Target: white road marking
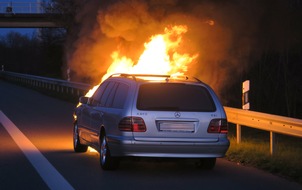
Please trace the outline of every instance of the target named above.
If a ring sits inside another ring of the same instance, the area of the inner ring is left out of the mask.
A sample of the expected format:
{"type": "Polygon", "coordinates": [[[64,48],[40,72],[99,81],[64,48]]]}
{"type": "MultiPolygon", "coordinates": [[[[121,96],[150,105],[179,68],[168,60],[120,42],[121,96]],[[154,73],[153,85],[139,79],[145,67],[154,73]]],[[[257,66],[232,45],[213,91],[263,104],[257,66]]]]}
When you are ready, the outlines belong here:
{"type": "Polygon", "coordinates": [[[49,162],[42,154],[30,141],[4,113],[0,110],[0,122],[4,127],[13,139],[39,174],[50,189],[52,189],[56,190],[56,189],[60,190],[64,189],[65,190],[74,189],[66,180],[49,162]]]}

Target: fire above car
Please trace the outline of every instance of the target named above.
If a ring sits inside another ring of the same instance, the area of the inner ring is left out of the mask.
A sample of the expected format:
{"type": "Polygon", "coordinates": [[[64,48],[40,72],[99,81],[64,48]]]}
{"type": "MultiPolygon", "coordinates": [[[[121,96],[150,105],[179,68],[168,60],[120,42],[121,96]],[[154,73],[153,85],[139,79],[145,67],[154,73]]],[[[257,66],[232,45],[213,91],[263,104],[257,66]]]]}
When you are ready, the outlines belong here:
{"type": "MultiPolygon", "coordinates": [[[[101,79],[100,83],[106,79],[110,76],[115,73],[129,73],[142,74],[149,73],[147,74],[166,75],[178,75],[186,73],[188,70],[188,65],[193,64],[199,54],[198,53],[190,54],[185,52],[181,46],[183,43],[183,35],[188,31],[188,27],[185,25],[177,25],[173,26],[169,26],[165,28],[163,33],[151,36],[149,40],[144,45],[144,50],[139,57],[137,62],[124,55],[118,50],[111,53],[112,64],[108,67],[107,72],[101,79]]],[[[88,97],[92,95],[96,89],[98,85],[97,85],[89,91],[86,95],[88,97]]]]}

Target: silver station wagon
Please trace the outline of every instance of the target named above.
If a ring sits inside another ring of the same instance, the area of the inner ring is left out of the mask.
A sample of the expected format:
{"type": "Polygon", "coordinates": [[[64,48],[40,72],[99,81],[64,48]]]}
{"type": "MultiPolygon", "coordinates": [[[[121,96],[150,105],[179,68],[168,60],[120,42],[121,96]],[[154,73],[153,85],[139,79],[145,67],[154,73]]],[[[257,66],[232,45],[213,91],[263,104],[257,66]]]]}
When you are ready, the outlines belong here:
{"type": "Polygon", "coordinates": [[[100,153],[100,163],[103,170],[116,169],[123,157],[146,157],[169,158],[188,158],[196,160],[199,166],[206,169],[212,169],[216,163],[216,158],[224,156],[229,147],[229,141],[227,137],[228,129],[226,114],[222,106],[214,92],[209,86],[197,79],[184,76],[173,77],[168,75],[115,74],[102,83],[91,97],[80,97],[80,105],[75,109],[74,116],[74,128],[73,139],[75,152],[86,152],[89,145],[100,153]]]}

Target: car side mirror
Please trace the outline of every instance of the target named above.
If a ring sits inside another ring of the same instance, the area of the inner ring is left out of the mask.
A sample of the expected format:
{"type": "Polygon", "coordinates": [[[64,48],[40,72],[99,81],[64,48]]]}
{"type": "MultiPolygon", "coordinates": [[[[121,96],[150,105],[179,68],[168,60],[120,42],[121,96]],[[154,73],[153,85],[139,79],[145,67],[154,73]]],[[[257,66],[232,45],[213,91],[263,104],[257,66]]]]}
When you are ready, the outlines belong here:
{"type": "Polygon", "coordinates": [[[79,102],[82,104],[87,104],[89,99],[89,97],[88,97],[83,96],[79,98],[79,102]]]}

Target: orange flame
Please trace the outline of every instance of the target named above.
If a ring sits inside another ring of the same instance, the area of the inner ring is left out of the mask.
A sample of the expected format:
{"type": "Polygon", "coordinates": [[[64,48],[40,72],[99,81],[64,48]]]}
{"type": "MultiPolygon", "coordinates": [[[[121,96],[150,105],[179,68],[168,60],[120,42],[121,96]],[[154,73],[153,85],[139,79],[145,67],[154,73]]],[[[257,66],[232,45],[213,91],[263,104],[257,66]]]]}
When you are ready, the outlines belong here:
{"type": "MultiPolygon", "coordinates": [[[[164,29],[164,34],[158,34],[151,37],[149,42],[144,44],[145,49],[138,60],[137,64],[134,66],[134,61],[129,58],[125,56],[120,55],[119,51],[116,51],[111,54],[113,61],[108,69],[106,74],[102,78],[101,82],[108,78],[111,75],[115,73],[145,74],[166,74],[170,75],[177,74],[183,74],[187,72],[188,65],[194,61],[198,56],[198,54],[191,56],[188,54],[181,54],[177,52],[178,47],[179,48],[182,41],[182,35],[187,32],[188,29],[186,25],[176,25],[178,26],[168,27],[164,29]]],[[[85,95],[90,97],[94,92],[97,88],[98,84],[85,95]]]]}

